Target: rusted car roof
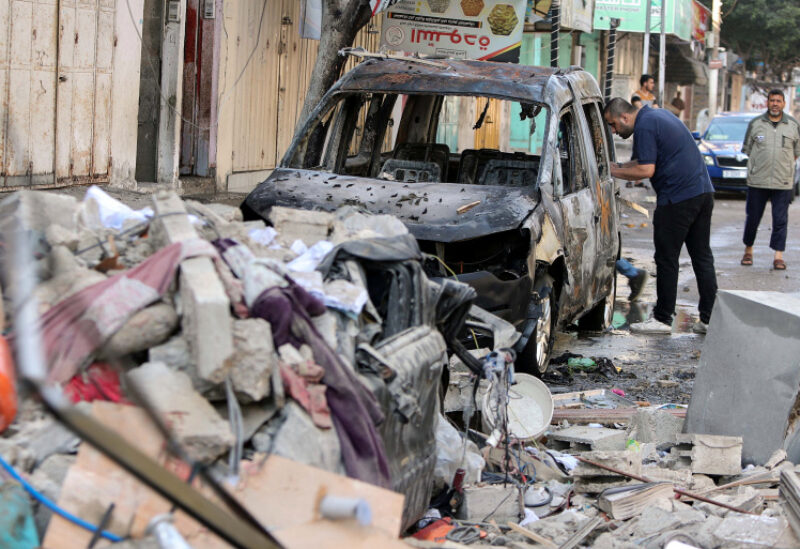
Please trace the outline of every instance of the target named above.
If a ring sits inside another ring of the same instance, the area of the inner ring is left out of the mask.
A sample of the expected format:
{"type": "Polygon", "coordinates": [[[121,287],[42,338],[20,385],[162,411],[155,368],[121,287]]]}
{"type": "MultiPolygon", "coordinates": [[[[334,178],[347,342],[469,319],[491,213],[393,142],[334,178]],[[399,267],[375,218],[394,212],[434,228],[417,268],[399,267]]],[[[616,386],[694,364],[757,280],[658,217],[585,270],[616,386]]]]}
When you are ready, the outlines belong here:
{"type": "Polygon", "coordinates": [[[348,92],[384,92],[454,94],[491,96],[522,100],[541,98],[549,80],[555,74],[569,72],[560,69],[526,66],[516,64],[462,60],[434,60],[435,65],[391,59],[370,59],[360,64],[347,74],[333,89],[348,92]]]}

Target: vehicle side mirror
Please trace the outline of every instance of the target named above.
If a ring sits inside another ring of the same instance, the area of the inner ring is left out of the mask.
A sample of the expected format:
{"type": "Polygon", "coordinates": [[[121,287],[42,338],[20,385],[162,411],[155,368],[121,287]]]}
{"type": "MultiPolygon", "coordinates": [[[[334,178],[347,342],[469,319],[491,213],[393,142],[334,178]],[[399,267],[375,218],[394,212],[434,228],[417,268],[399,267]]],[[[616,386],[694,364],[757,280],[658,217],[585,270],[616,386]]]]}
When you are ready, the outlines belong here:
{"type": "Polygon", "coordinates": [[[696,132],[692,132],[692,137],[696,140],[700,140],[701,136],[700,132],[694,131],[696,132]]]}

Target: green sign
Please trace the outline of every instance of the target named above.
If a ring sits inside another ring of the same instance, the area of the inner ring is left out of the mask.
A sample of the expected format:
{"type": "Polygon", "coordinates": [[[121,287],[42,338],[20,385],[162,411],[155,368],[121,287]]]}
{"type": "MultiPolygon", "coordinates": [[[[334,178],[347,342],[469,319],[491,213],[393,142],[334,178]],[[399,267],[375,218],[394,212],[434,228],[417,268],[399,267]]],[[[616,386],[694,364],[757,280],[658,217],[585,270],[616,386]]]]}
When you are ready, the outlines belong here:
{"type": "MultiPolygon", "coordinates": [[[[609,30],[612,17],[621,20],[617,30],[628,32],[645,32],[646,20],[646,8],[647,0],[595,0],[594,26],[596,30],[609,30]]],[[[674,35],[688,42],[692,37],[693,19],[693,11],[692,0],[664,0],[666,4],[666,33],[674,35]]],[[[651,0],[651,9],[650,32],[655,33],[660,32],[662,0],[651,0]]]]}

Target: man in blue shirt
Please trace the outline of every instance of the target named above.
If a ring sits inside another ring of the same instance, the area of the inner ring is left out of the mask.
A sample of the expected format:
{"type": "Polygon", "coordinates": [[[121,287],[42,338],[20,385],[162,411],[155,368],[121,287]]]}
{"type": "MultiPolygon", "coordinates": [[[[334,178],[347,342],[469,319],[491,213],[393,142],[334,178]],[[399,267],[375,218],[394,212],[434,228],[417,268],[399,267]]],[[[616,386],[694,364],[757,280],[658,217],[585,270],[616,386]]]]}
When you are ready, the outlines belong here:
{"type": "Polygon", "coordinates": [[[692,328],[697,332],[705,334],[715,299],[717,287],[713,256],[710,246],[710,230],[713,205],[713,189],[704,163],[695,141],[685,125],[667,109],[653,109],[647,106],[637,109],[622,98],[613,98],[604,108],[604,118],[614,131],[624,139],[634,135],[632,161],[611,167],[612,176],[627,180],[649,178],[658,198],[653,220],[655,253],[657,273],[657,302],[650,320],[632,325],[630,331],[644,333],[670,333],[676,303],[680,253],[684,242],[690,256],[700,295],[699,309],[700,319],[692,328]]]}

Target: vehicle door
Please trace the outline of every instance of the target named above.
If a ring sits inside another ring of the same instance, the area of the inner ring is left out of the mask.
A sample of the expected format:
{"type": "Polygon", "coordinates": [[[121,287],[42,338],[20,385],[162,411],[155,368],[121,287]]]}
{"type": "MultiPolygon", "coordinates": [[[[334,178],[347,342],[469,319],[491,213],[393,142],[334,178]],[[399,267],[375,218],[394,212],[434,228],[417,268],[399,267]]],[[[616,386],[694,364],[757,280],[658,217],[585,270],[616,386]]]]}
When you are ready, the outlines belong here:
{"type": "Polygon", "coordinates": [[[580,117],[573,103],[559,113],[557,132],[557,160],[555,168],[554,195],[562,214],[566,264],[569,274],[570,284],[565,287],[566,292],[562,305],[569,318],[584,310],[590,305],[592,282],[597,251],[594,195],[587,178],[585,141],[581,135],[580,117]]]}
{"type": "Polygon", "coordinates": [[[597,250],[596,249],[591,301],[596,302],[608,294],[615,275],[615,263],[619,246],[615,192],[615,183],[610,174],[610,158],[609,147],[598,99],[587,99],[582,102],[581,116],[582,136],[587,159],[585,172],[589,178],[588,185],[594,196],[594,225],[597,250]]]}

